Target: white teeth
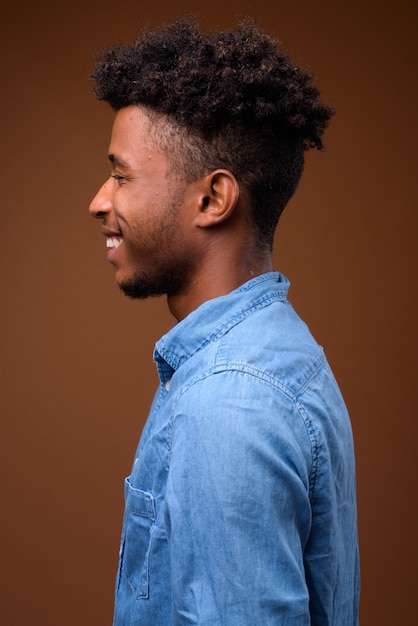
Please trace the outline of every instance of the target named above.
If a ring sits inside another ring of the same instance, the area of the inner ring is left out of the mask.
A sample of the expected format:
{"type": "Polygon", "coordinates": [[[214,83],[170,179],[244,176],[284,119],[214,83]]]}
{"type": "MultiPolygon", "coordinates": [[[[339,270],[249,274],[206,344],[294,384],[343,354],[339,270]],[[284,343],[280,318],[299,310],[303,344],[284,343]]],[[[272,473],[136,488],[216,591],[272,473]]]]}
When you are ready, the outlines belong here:
{"type": "Polygon", "coordinates": [[[116,248],[122,243],[122,239],[113,237],[111,239],[110,237],[106,239],[106,247],[109,248],[116,248]]]}

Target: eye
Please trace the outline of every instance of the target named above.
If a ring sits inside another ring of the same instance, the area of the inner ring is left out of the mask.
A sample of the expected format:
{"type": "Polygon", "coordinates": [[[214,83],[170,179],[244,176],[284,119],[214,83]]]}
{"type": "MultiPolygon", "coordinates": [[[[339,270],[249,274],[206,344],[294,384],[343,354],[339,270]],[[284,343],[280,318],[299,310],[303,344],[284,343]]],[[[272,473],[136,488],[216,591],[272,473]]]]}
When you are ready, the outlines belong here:
{"type": "Polygon", "coordinates": [[[117,182],[118,186],[121,186],[126,179],[125,177],[117,174],[113,175],[110,176],[117,182]]]}

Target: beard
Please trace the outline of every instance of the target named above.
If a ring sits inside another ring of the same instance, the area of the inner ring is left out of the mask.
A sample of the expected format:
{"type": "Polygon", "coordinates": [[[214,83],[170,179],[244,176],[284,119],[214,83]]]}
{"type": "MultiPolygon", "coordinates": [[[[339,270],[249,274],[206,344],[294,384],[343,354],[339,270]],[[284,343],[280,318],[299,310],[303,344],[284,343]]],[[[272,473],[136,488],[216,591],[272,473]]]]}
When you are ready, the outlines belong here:
{"type": "Polygon", "coordinates": [[[179,231],[178,216],[183,200],[184,190],[181,186],[163,205],[163,210],[158,217],[150,217],[148,221],[141,224],[133,239],[123,239],[129,258],[137,258],[140,250],[140,263],[134,262],[131,275],[126,277],[118,285],[126,296],[132,299],[145,299],[164,295],[172,296],[180,292],[187,287],[196,265],[196,260],[193,256],[191,247],[185,243],[179,231]]]}
{"type": "Polygon", "coordinates": [[[164,295],[171,296],[181,291],[187,284],[186,272],[179,273],[175,271],[156,276],[136,273],[129,279],[119,285],[120,288],[126,296],[132,299],[146,299],[152,297],[156,297],[164,295]]]}
{"type": "Polygon", "coordinates": [[[126,296],[132,299],[145,299],[164,295],[173,296],[187,288],[194,271],[196,264],[190,249],[186,250],[173,232],[171,242],[178,241],[178,246],[169,247],[164,245],[160,238],[158,252],[155,252],[157,246],[152,246],[147,256],[152,259],[147,268],[134,268],[132,274],[119,283],[120,288],[126,296]]]}

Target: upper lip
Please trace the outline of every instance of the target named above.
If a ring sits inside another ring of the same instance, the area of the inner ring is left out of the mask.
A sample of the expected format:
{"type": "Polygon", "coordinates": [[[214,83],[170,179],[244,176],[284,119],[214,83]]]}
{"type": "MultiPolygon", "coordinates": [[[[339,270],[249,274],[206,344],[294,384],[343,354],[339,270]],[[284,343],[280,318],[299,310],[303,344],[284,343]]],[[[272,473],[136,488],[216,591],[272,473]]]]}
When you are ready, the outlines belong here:
{"type": "Polygon", "coordinates": [[[119,231],[114,230],[105,226],[106,225],[102,225],[102,231],[104,235],[108,238],[117,237],[121,238],[122,237],[122,233],[119,231]]]}

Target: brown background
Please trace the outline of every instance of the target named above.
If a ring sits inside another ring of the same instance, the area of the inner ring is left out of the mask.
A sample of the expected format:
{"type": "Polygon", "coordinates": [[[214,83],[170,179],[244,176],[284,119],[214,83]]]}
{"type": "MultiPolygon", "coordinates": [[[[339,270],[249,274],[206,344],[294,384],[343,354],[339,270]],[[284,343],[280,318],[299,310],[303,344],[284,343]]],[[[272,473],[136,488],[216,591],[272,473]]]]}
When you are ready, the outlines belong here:
{"type": "Polygon", "coordinates": [[[1,218],[2,243],[1,286],[2,367],[1,372],[1,623],[10,626],[100,626],[111,623],[113,592],[122,510],[122,487],[157,379],[151,357],[154,341],[172,325],[163,299],[138,304],[125,299],[115,286],[98,225],[86,215],[88,203],[107,173],[106,152],[113,113],[89,96],[88,74],[93,51],[117,40],[131,41],[142,23],[156,24],[186,12],[196,13],[203,25],[227,27],[236,14],[251,14],[280,39],[300,64],[314,68],[326,99],[339,109],[327,135],[327,152],[309,154],[302,184],[283,217],[276,241],[275,265],[292,280],[291,300],[326,349],[351,412],[357,450],[359,518],[362,565],[362,626],[412,625],[416,614],[417,556],[416,463],[417,413],[416,180],[418,174],[416,152],[416,13],[411,2],[308,0],[298,1],[160,2],[73,2],[10,3],[2,12],[1,91],[1,218]]]}

